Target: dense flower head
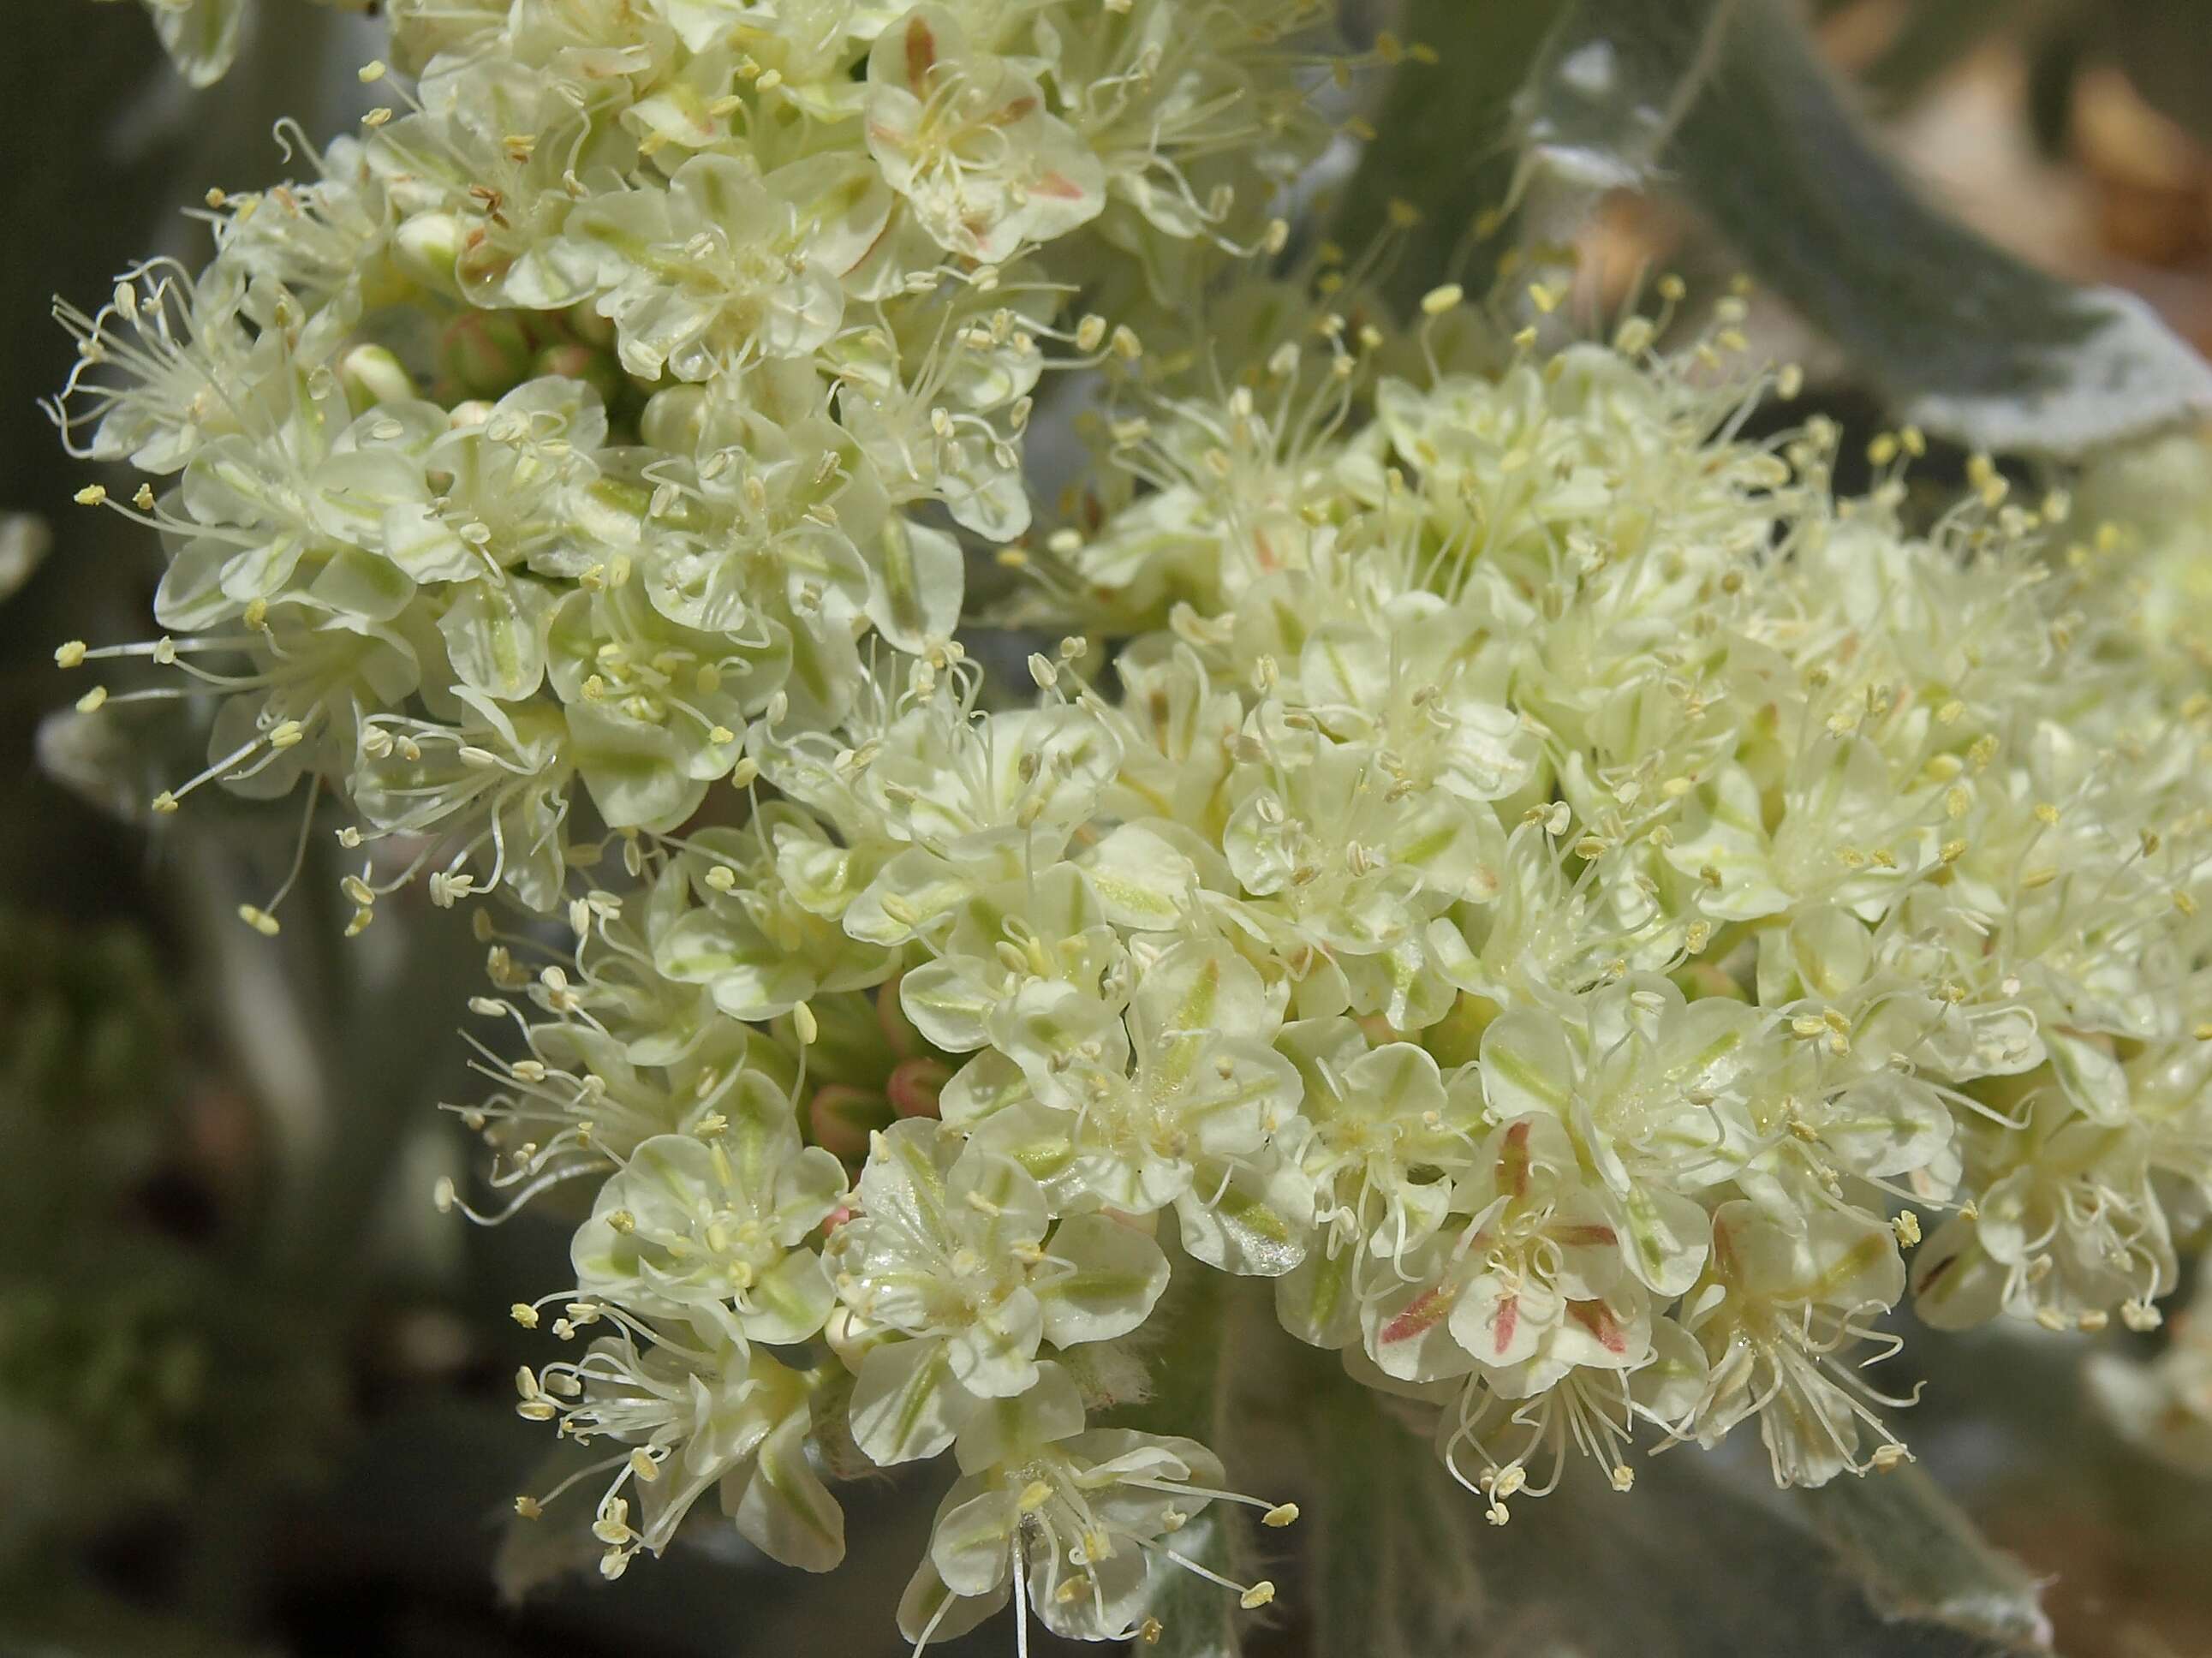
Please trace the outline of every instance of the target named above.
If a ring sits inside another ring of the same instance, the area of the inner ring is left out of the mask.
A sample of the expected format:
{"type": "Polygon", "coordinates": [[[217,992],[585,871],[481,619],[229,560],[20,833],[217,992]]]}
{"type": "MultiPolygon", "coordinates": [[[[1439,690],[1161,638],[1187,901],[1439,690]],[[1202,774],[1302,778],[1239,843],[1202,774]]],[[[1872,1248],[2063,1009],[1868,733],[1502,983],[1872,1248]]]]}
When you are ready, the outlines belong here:
{"type": "Polygon", "coordinates": [[[395,95],[353,135],[307,152],[313,176],[260,192],[210,195],[216,255],[200,272],[158,263],[133,274],[96,315],[61,306],[82,360],[56,410],[74,453],[147,474],[127,510],[158,530],[171,563],[156,604],[161,640],[68,655],[147,658],[182,677],[125,695],[212,698],[208,769],[157,799],[159,811],[206,782],[272,796],[311,779],[353,805],[364,841],[404,840],[407,857],[367,853],[354,893],[364,913],[396,878],[428,869],[441,902],[501,885],[546,909],[592,829],[673,831],[739,766],[750,721],[830,730],[847,716],[872,650],[926,653],[962,619],[963,540],[1009,541],[1030,522],[1019,454],[1045,370],[1096,365],[1118,342],[1069,304],[1092,265],[1164,241],[1191,241],[1199,274],[1267,236],[1267,201],[1323,132],[1298,94],[1310,3],[951,6],[532,1],[532,4],[392,6],[392,55],[411,83],[373,64],[363,78],[395,95]]]}
{"type": "MultiPolygon", "coordinates": [[[[1106,423],[1138,481],[1118,510],[1035,553],[1040,610],[1071,631],[1029,665],[1034,697],[991,702],[958,645],[875,659],[872,686],[831,731],[758,719],[744,733],[757,800],[745,827],[658,841],[644,896],[593,915],[576,989],[608,1033],[680,1068],[678,1048],[714,1041],[854,1177],[819,1244],[838,1304],[808,1350],[841,1416],[816,1431],[826,1467],[956,1456],[963,1472],[902,1614],[911,1638],[938,1639],[1011,1597],[1065,1634],[1127,1636],[1159,1592],[1113,1574],[1071,1580],[1060,1493],[1091,1490],[1078,1447],[1172,1357],[1147,1339],[1170,1275],[1214,1271],[1259,1280],[1286,1336],[1340,1354],[1352,1376],[1432,1412],[1437,1453],[1498,1522],[1584,1455],[1624,1491],[1644,1446],[1757,1430],[1779,1481],[1809,1485],[1903,1461],[1897,1409],[1863,1367],[1896,1351],[1900,1304],[1941,1329],[2008,1317],[2050,1328],[2150,1327],[2212,1185],[2204,1073],[2203,716],[2134,619],[2064,574],[2065,501],[2016,507],[1995,473],[1924,533],[1906,528],[1893,475],[1858,501],[1830,491],[1834,433],[1817,422],[1762,446],[1728,435],[1758,389],[1644,354],[1633,337],[1492,368],[1305,374],[1285,353],[1220,394],[1132,391],[1150,407],[1106,423]],[[1022,1447],[975,1449],[981,1422],[1022,1447]]],[[[659,1288],[578,1289],[651,1321],[659,1288]]],[[[589,1147],[626,1191],[642,1151],[589,1147]]],[[[1323,314],[1309,349],[1356,355],[1323,314]]],[[[1110,1558],[1184,1568],[1139,1540],[1110,1558]]]]}
{"type": "Polygon", "coordinates": [[[1285,243],[1265,203],[1312,136],[1289,42],[1300,5],[395,0],[409,110],[326,150],[316,181],[219,203],[214,265],[142,273],[96,318],[65,312],[85,358],[61,412],[76,450],[166,479],[136,499],[172,554],[153,657],[217,696],[207,780],[269,794],[309,776],[356,814],[357,904],[425,867],[441,902],[495,886],[570,930],[481,919],[489,1096],[458,1109],[489,1148],[488,1220],[538,1198],[573,1227],[574,1283],[514,1310],[576,1354],[519,1376],[521,1412],[587,1445],[605,1571],[665,1546],[708,1489],[757,1547],[816,1571],[843,1554],[835,1481],[949,1455],[958,1470],[899,1616],[917,1651],[1006,1605],[1078,1639],[1153,1635],[1170,1576],[1193,1572],[1257,1608],[1273,1593],[1173,1540],[1202,1509],[1297,1510],[1237,1494],[1213,1450],[1125,1415],[1176,1378],[1176,1283],[1205,1280],[1431,1425],[1438,1457],[1498,1523],[1583,1456],[1626,1491],[1640,1448],[1758,1431],[1778,1482],[1811,1485],[1909,1455],[1865,1364],[1895,1351],[1902,1304],[1933,1327],[2152,1327],[2212,1193],[2212,813],[2202,662],[2159,593],[2187,559],[2020,502],[1986,459],[1932,524],[1907,513],[1908,431],[1880,439],[1872,491],[1839,499],[1829,422],[1745,440],[1765,378],[1734,370],[1735,301],[1678,355],[1646,319],[1556,352],[1469,328],[1455,289],[1397,330],[1346,271],[1249,274],[1203,349],[1162,363],[1128,324],[1067,313],[1071,288],[1188,301],[1180,338],[1206,337],[1207,271],[1285,243]],[[1023,444],[1046,368],[1098,369],[1098,470],[1033,544],[1023,444]],[[971,627],[1013,616],[1045,639],[1018,690],[993,683],[971,627]],[[987,618],[963,581],[978,542],[1028,585],[987,618]]]}

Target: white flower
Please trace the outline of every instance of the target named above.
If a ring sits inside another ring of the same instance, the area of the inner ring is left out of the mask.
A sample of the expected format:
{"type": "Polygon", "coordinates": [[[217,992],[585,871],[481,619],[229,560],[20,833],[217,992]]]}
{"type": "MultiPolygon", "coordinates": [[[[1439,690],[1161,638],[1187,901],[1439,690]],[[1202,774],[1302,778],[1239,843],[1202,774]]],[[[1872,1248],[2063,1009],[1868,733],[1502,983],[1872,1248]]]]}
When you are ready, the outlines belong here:
{"type": "Polygon", "coordinates": [[[879,1463],[891,1464],[942,1451],[987,1400],[1019,1396],[1036,1384],[1040,1345],[1063,1347],[1121,1336],[1144,1321],[1168,1280],[1167,1261],[1146,1234],[1100,1215],[1076,1216],[1053,1226],[1042,1192],[1014,1160],[962,1142],[933,1121],[903,1121],[874,1138],[859,1187],[859,1212],[836,1232],[830,1251],[840,1296],[865,1323],[898,1336],[867,1351],[851,1404],[854,1436],[862,1450],[879,1463]]]}
{"type": "Polygon", "coordinates": [[[1753,1008],[1723,997],[1687,1001],[1670,981],[1634,977],[1590,994],[1565,1018],[1535,1005],[1514,1008],[1489,1026],[1480,1041],[1482,1086],[1492,1111],[1502,1118],[1542,1111],[1565,1128],[1579,1157],[1595,1171],[1608,1224],[1619,1230],[1627,1268],[1660,1295],[1678,1296],[1696,1279],[1705,1256],[1707,1224],[1704,1208],[1685,1193],[1726,1179],[1747,1154],[1751,1138],[1744,1106],[1744,1086],[1776,1058],[1762,1042],[1769,1023],[1753,1008]]]}
{"type": "Polygon", "coordinates": [[[127,508],[164,537],[157,641],[61,647],[57,663],[167,677],[84,699],[205,698],[206,785],[343,802],[356,931],[413,874],[440,905],[497,886],[570,926],[573,957],[478,920],[508,1054],[481,1047],[490,1221],[575,1182],[574,1290],[550,1333],[589,1350],[520,1378],[522,1413],[616,1449],[592,1467],[605,1571],[664,1545],[709,1486],[760,1547],[813,1570],[842,1552],[825,1480],[952,1451],[960,1468],[901,1617],[925,1647],[1011,1599],[1065,1637],[1141,1640],[1170,1568],[1267,1601],[1210,1568],[1234,1494],[1196,1443],[1088,1424],[1119,1403],[1194,1391],[1193,1321],[1168,1278],[1217,1272],[1223,1400],[1304,1339],[1378,1392],[1437,1408],[1437,1451],[1495,1519],[1580,1448],[1625,1491],[1638,1423],[1709,1443],[1756,1417],[1778,1479],[1808,1484],[1900,1457],[1855,1362],[1912,1278],[1928,1323],[2146,1324],[2212,1200],[2212,805],[2190,602],[2191,526],[2037,544],[2063,514],[1973,500],[1915,534],[1896,483],[1838,502],[1827,424],[1744,443],[1747,388],[1707,371],[1726,334],[1670,361],[1633,319],[1619,342],[1507,360],[1444,289],[1401,331],[1353,264],[1292,252],[1272,204],[1327,136],[1301,40],[1313,0],[922,5],[865,0],[388,0],[404,113],[312,156],[304,182],[222,199],[208,270],[143,269],[96,318],[64,309],[81,359],[58,411],[71,453],[155,474],[127,508]],[[1031,422],[1057,404],[1100,438],[1090,471],[1032,466],[1031,422]],[[994,554],[1016,591],[967,580],[994,554]]]}
{"type": "Polygon", "coordinates": [[[847,1177],[836,1158],[819,1147],[803,1147],[790,1103],[755,1076],[723,1109],[727,1126],[710,1139],[663,1134],[641,1144],[595,1198],[592,1215],[576,1233],[571,1250],[580,1291],[652,1317],[685,1317],[725,1324],[734,1339],[781,1345],[802,1342],[819,1331],[835,1300],[830,1278],[815,1250],[801,1247],[844,1199],[847,1177]]]}
{"type": "Polygon", "coordinates": [[[1515,1397],[1540,1392],[1576,1366],[1627,1370],[1644,1360],[1650,1341],[1650,1299],[1626,1272],[1622,1242],[1601,1195],[1586,1184],[1565,1128],[1550,1117],[1534,1114],[1502,1123],[1486,1138],[1453,1206],[1474,1217],[1456,1236],[1437,1239],[1399,1265],[1398,1280],[1363,1308],[1367,1355],[1389,1375],[1412,1382],[1464,1375],[1479,1366],[1497,1390],[1515,1397]]]}
{"type": "MultiPolygon", "coordinates": [[[[1212,1577],[1166,1541],[1218,1499],[1266,1509],[1271,1523],[1285,1523],[1296,1512],[1224,1491],[1222,1466],[1211,1452],[1192,1440],[1110,1429],[1087,1430],[1079,1391],[1060,1366],[1048,1364],[1031,1392],[972,1422],[959,1436],[956,1453],[963,1473],[939,1508],[928,1553],[900,1604],[901,1630],[920,1645],[959,1634],[1015,1597],[1024,1625],[1032,1607],[1048,1629],[1069,1639],[1126,1641],[1134,1637],[1164,1571],[1181,1569],[1212,1577]]],[[[1266,1604],[1272,1585],[1243,1586],[1213,1578],[1250,1606],[1266,1604]]]]}
{"type": "Polygon", "coordinates": [[[1097,216],[1104,203],[1103,168],[1066,124],[1048,111],[1042,88],[1010,63],[970,44],[966,33],[942,7],[925,4],[878,37],[870,54],[865,115],[869,148],[891,187],[907,200],[921,225],[945,250],[984,262],[1003,262],[1027,241],[1050,240],[1097,216]]]}
{"type": "MultiPolygon", "coordinates": [[[[584,1358],[520,1374],[522,1415],[561,1421],[563,1433],[584,1444],[603,1436],[634,1448],[599,1498],[592,1532],[606,1547],[600,1570],[615,1577],[640,1547],[660,1553],[699,1498],[713,1489],[741,1534],[774,1558],[812,1571],[828,1571],[842,1560],[843,1516],[809,1461],[807,1448],[812,1377],[708,1331],[681,1327],[666,1339],[649,1332],[643,1345],[629,1329],[595,1341],[584,1358]],[[625,1487],[636,1494],[638,1525],[632,1527],[625,1487]]],[[[571,1317],[595,1321],[599,1310],[586,1305],[571,1309],[571,1317]]]]}
{"type": "Polygon", "coordinates": [[[1061,982],[1033,982],[1016,996],[999,1051],[971,1062],[947,1092],[948,1121],[969,1119],[989,1104],[1000,1107],[977,1130],[978,1139],[1034,1169],[1057,1207],[1105,1207],[1136,1216],[1175,1209],[1186,1250],[1218,1267],[1271,1276],[1288,1271],[1300,1257],[1312,1188],[1270,1141],[1296,1110],[1297,1072],[1268,1045],[1280,1019],[1255,969],[1223,946],[1188,941],[1137,970],[1126,1016],[1061,982]],[[1029,1101],[1009,1108],[998,1095],[1009,1089],[1029,1101]],[[1014,1090],[1013,1065],[1027,1086],[1014,1090]]]}
{"type": "Polygon", "coordinates": [[[1455,1084],[1449,1091],[1436,1061],[1423,1048],[1405,1042],[1371,1047],[1351,1020],[1307,1022],[1285,1029],[1281,1044],[1298,1063],[1304,1092],[1301,1111],[1310,1124],[1298,1161],[1316,1184],[1316,1220],[1331,1226],[1334,1244],[1394,1261],[1434,1235],[1453,1205],[1455,1181],[1470,1169],[1480,1151],[1483,1125],[1479,1099],[1455,1084]]]}
{"type": "Polygon", "coordinates": [[[757,355],[798,358],[829,340],[842,316],[842,276],[864,256],[883,228],[890,198],[872,171],[855,158],[832,153],[763,174],[736,157],[707,153],[687,161],[667,184],[595,198],[570,216],[563,235],[581,258],[594,259],[593,284],[605,290],[596,306],[618,329],[623,366],[648,381],[665,369],[682,380],[704,380],[757,355]]]}
{"type": "Polygon", "coordinates": [[[1702,1396],[1687,1413],[1685,1430],[1709,1446],[1738,1422],[1755,1413],[1778,1484],[1818,1485],[1844,1471],[1863,1472],[1874,1458],[1859,1448],[1867,1430],[1880,1436],[1875,1455],[1893,1442],[1873,1406],[1902,1404],[1873,1391],[1844,1356],[1849,1343],[1879,1338],[1872,1324],[1902,1297],[1905,1274],[1889,1228],[1841,1212],[1776,1216],[1741,1201],[1723,1205],[1714,1214],[1712,1252],[1707,1276],[1686,1300],[1683,1324],[1703,1346],[1711,1370],[1702,1396]]]}
{"type": "Polygon", "coordinates": [[[874,985],[890,976],[897,960],[892,953],[851,938],[839,926],[835,899],[823,878],[848,890],[857,878],[811,818],[787,807],[769,804],[744,830],[708,829],[689,837],[684,865],[694,883],[697,903],[677,916],[654,942],[654,967],[674,981],[707,985],[721,1011],[736,1019],[768,1020],[818,994],[874,985]]]}
{"type": "Polygon", "coordinates": [[[1970,1157],[1977,1165],[1975,1213],[1952,1216],[1923,1246],[1914,1262],[1915,1306],[1923,1320],[1938,1328],[1971,1327],[2005,1310],[2062,1328],[2087,1320],[2094,1326],[2120,1304],[2144,1306],[2172,1290],[2179,1270],[2171,1227],[2151,1181],[2149,1139],[2138,1127],[2096,1121],[2077,1111],[2053,1090],[2022,1099],[2022,1121],[1994,1126],[1978,1122],[1970,1132],[1970,1157]]]}

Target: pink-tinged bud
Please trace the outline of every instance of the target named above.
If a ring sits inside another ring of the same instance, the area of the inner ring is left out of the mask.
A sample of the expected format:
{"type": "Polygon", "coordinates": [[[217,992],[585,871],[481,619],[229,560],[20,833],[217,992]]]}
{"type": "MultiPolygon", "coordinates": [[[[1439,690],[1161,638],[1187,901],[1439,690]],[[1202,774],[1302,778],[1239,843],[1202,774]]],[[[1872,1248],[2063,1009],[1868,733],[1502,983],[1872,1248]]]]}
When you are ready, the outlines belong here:
{"type": "Polygon", "coordinates": [[[867,1157],[871,1133],[888,1127],[894,1120],[891,1106],[883,1094],[842,1084],[830,1084],[816,1091],[809,1106],[809,1120],[812,1140],[848,1163],[858,1164],[867,1157]]]}
{"type": "Polygon", "coordinates": [[[937,1118],[939,1114],[939,1098],[952,1073],[951,1067],[943,1061],[931,1057],[919,1057],[901,1061],[891,1072],[884,1088],[891,1108],[898,1118],[937,1118]]]}
{"type": "Polygon", "coordinates": [[[519,318],[501,312],[469,311],[452,319],[441,336],[437,358],[439,368],[463,393],[496,398],[522,382],[530,374],[532,349],[529,331],[519,318]]]}
{"type": "Polygon", "coordinates": [[[900,1059],[911,1059],[927,1052],[927,1043],[903,1009],[899,993],[903,975],[902,972],[886,981],[874,993],[878,1021],[885,1042],[900,1059]]]}

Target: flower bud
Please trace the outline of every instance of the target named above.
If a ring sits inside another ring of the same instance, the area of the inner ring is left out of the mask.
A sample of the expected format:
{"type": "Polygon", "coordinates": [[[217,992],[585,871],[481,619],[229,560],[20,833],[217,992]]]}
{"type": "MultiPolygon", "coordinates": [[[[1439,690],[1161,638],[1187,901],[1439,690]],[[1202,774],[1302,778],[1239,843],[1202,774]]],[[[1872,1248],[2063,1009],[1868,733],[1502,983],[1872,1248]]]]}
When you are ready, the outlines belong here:
{"type": "Polygon", "coordinates": [[[414,400],[421,394],[411,376],[393,352],[383,346],[362,343],[349,349],[340,360],[337,372],[350,409],[357,415],[383,404],[414,400]]]}
{"type": "Polygon", "coordinates": [[[900,1118],[937,1118],[939,1114],[939,1096],[952,1075],[951,1068],[943,1061],[928,1056],[905,1060],[891,1070],[884,1090],[893,1112],[900,1118]]]}
{"type": "Polygon", "coordinates": [[[823,1336],[835,1355],[848,1371],[856,1376],[867,1353],[889,1338],[890,1332],[842,1303],[832,1309],[825,1323],[823,1336]]]}
{"type": "Polygon", "coordinates": [[[613,351],[617,332],[613,321],[599,313],[593,304],[587,301],[570,307],[562,317],[568,331],[577,341],[603,351],[613,351]]]}
{"type": "MultiPolygon", "coordinates": [[[[840,994],[817,997],[805,1005],[805,1017],[813,1026],[812,1038],[800,1040],[807,1052],[810,1077],[819,1084],[845,1084],[880,1092],[884,1077],[899,1056],[886,1048],[873,1004],[866,995],[840,994]]],[[[793,1009],[792,1035],[798,1036],[799,1010],[793,1009]]]]}
{"type": "Polygon", "coordinates": [[[603,403],[611,402],[625,385],[622,372],[611,355],[586,344],[562,342],[542,349],[532,365],[532,377],[553,376],[585,382],[596,391],[603,403]]]}
{"type": "Polygon", "coordinates": [[[703,422],[705,388],[694,384],[680,384],[658,392],[648,400],[640,421],[640,434],[647,446],[678,453],[694,453],[698,446],[703,422]]]}
{"type": "Polygon", "coordinates": [[[512,313],[472,310],[454,318],[441,336],[437,356],[439,370],[466,395],[496,398],[528,378],[532,362],[532,340],[521,320],[512,313]]]}
{"type": "Polygon", "coordinates": [[[844,1084],[832,1084],[817,1090],[809,1106],[809,1127],[813,1141],[848,1163],[858,1164],[867,1157],[870,1133],[887,1127],[895,1118],[891,1105],[883,1094],[844,1084]]]}
{"type": "Polygon", "coordinates": [[[1478,1056],[1482,1034],[1503,1011],[1496,1001],[1474,993],[1462,991],[1442,1020],[1422,1033],[1421,1041],[1444,1066],[1472,1063],[1478,1056]]]}
{"type": "Polygon", "coordinates": [[[1688,995],[1694,998],[1723,997],[1740,1002],[1751,1001],[1750,993],[1729,973],[1711,962],[1692,962],[1677,969],[1672,975],[1674,982],[1688,995]]]}
{"type": "Polygon", "coordinates": [[[457,219],[448,213],[426,213],[405,218],[393,234],[391,256],[399,269],[416,282],[448,295],[459,293],[455,273],[462,233],[457,219]]]}
{"type": "Polygon", "coordinates": [[[927,1042],[905,1013],[899,993],[902,974],[894,975],[876,990],[875,1000],[878,1019],[885,1042],[894,1054],[903,1060],[912,1058],[927,1052],[927,1042]]]}

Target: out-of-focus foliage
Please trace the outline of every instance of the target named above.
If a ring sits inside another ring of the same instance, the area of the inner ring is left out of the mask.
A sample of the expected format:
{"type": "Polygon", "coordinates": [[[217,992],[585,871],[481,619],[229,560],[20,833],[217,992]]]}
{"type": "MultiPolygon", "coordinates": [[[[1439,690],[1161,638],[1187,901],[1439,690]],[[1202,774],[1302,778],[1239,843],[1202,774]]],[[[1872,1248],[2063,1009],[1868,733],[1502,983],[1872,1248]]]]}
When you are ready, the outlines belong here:
{"type": "MultiPolygon", "coordinates": [[[[151,17],[161,40],[182,78],[191,87],[203,89],[213,86],[229,72],[258,18],[258,0],[139,0],[151,17]]],[[[378,0],[273,0],[277,6],[313,3],[356,11],[374,11],[378,0]]]]}
{"type": "MultiPolygon", "coordinates": [[[[1415,204],[1444,227],[1468,223],[1464,154],[1471,136],[1502,126],[1523,155],[1518,185],[1542,201],[1559,193],[1647,187],[1680,197],[1706,216],[1750,272],[1802,313],[1905,419],[1973,446],[2071,455],[2212,410],[2212,373],[2136,298],[2112,289],[2079,289],[2028,266],[1924,202],[1870,146],[1793,12],[1779,0],[1579,0],[1561,7],[1533,58],[1520,32],[1507,36],[1498,61],[1530,65],[1501,112],[1497,88],[1469,87],[1449,123],[1398,118],[1370,156],[1350,216],[1358,221],[1382,177],[1424,179],[1415,204]]],[[[1415,0],[1414,27],[1465,33],[1475,13],[1449,0],[1415,0]]]]}

